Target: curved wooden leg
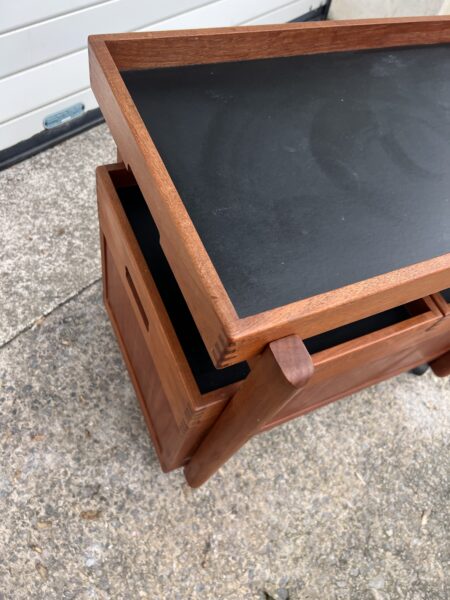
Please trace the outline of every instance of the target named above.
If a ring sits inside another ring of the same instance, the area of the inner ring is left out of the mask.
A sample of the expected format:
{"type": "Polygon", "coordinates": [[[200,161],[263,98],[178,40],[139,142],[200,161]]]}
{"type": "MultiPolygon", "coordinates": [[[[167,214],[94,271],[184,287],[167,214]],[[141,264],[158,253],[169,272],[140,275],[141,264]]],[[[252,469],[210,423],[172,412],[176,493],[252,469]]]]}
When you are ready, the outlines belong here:
{"type": "Polygon", "coordinates": [[[443,377],[450,375],[450,351],[447,352],[430,363],[430,367],[436,376],[443,377]]]}
{"type": "Polygon", "coordinates": [[[310,378],[314,370],[312,360],[301,339],[296,336],[290,336],[270,343],[243,384],[222,413],[185,468],[185,476],[190,486],[198,487],[210,477],[253,435],[287,403],[310,378]]]}

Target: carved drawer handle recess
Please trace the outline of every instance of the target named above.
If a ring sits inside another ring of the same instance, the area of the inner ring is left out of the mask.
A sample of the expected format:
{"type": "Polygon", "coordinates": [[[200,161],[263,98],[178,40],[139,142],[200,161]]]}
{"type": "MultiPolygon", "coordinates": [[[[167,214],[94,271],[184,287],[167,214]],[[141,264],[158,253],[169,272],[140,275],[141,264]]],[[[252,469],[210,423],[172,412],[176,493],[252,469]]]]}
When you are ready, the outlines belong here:
{"type": "Polygon", "coordinates": [[[125,272],[127,281],[130,288],[139,311],[146,329],[148,332],[149,326],[149,321],[141,301],[132,278],[127,267],[125,267],[125,272]]]}

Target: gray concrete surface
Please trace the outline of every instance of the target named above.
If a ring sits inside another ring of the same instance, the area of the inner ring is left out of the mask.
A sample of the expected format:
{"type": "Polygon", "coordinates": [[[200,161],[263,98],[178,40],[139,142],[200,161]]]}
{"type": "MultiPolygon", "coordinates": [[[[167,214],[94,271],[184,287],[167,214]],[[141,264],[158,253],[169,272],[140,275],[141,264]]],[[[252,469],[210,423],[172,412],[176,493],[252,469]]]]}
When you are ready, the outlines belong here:
{"type": "Polygon", "coordinates": [[[93,179],[93,166],[112,157],[112,144],[103,126],[0,174],[5,244],[2,271],[8,285],[2,288],[0,375],[0,599],[87,599],[342,600],[446,600],[449,596],[449,473],[450,383],[428,374],[420,378],[405,374],[254,439],[199,491],[188,489],[180,472],[161,474],[118,349],[101,302],[93,179]],[[75,175],[68,165],[77,163],[84,175],[75,175]],[[19,242],[30,232],[33,244],[19,242]],[[48,316],[29,327],[41,313],[48,316]],[[60,237],[54,233],[61,225],[65,231],[60,237]]]}
{"type": "Polygon", "coordinates": [[[39,154],[27,161],[0,172],[0,282],[0,345],[84,287],[99,277],[98,227],[96,222],[95,183],[94,165],[115,161],[115,147],[105,125],[84,133],[81,144],[77,137],[46,152],[39,154]]]}

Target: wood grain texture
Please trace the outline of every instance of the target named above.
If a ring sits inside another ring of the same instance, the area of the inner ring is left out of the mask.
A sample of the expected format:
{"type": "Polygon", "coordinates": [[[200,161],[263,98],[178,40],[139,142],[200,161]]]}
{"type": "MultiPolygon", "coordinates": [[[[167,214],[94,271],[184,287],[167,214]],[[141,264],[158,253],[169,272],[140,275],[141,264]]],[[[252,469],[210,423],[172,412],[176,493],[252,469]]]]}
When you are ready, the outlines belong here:
{"type": "Polygon", "coordinates": [[[183,466],[194,451],[207,430],[214,422],[221,410],[220,400],[224,403],[235,391],[235,387],[221,390],[221,396],[219,400],[213,394],[209,394],[210,404],[206,402],[203,410],[204,414],[201,419],[190,419],[190,414],[186,414],[186,420],[181,423],[176,422],[171,409],[170,398],[165,394],[159,374],[155,367],[154,361],[124,288],[111,255],[109,253],[108,266],[110,275],[104,283],[107,294],[105,305],[134,388],[156,452],[162,469],[166,472],[183,466]]]}
{"type": "Polygon", "coordinates": [[[348,341],[309,356],[299,338],[293,335],[271,343],[263,353],[250,361],[252,373],[247,380],[201,395],[155,283],[132,230],[116,191],[117,187],[135,185],[134,177],[120,165],[99,168],[97,172],[99,214],[101,229],[102,266],[105,304],[162,467],[166,471],[185,465],[204,441],[205,448],[187,469],[192,485],[198,485],[251,436],[310,411],[376,382],[439,357],[450,349],[450,319],[443,316],[450,313],[444,299],[439,295],[416,300],[408,305],[409,319],[348,341]],[[126,275],[128,269],[136,290],[131,290],[126,275]],[[135,302],[137,293],[142,307],[135,302]],[[216,438],[215,426],[220,433],[216,438]]]}
{"type": "Polygon", "coordinates": [[[435,294],[431,297],[445,318],[436,326],[436,330],[442,334],[443,348],[443,353],[439,356],[430,362],[430,367],[436,376],[443,377],[450,375],[450,306],[444,297],[440,294],[435,294]]]}
{"type": "Polygon", "coordinates": [[[239,319],[158,153],[120,76],[119,69],[212,62],[380,47],[450,43],[450,17],[440,17],[297,24],[221,29],[92,36],[89,41],[91,83],[103,113],[119,148],[122,159],[132,170],[148,204],[161,235],[161,243],[213,361],[219,368],[239,362],[260,353],[270,341],[293,334],[305,338],[446,288],[450,279],[450,253],[440,257],[243,319],[239,319]]]}
{"type": "Polygon", "coordinates": [[[265,428],[270,428],[277,424],[290,420],[352,393],[422,364],[439,355],[448,345],[448,333],[438,327],[443,320],[431,298],[425,298],[412,304],[410,311],[413,316],[409,320],[318,353],[313,355],[314,375],[301,391],[295,396],[265,428]]]}
{"type": "Polygon", "coordinates": [[[430,363],[430,366],[434,373],[436,375],[440,377],[445,377],[450,375],[450,351],[449,351],[439,357],[430,363]]]}
{"type": "Polygon", "coordinates": [[[148,204],[161,236],[161,244],[181,289],[190,291],[184,295],[212,358],[218,364],[217,356],[224,344],[230,346],[226,341],[233,338],[237,315],[207,255],[160,157],[130,98],[117,69],[105,45],[94,40],[89,47],[91,81],[104,116],[114,137],[124,164],[131,169],[148,204]]]}
{"type": "Polygon", "coordinates": [[[314,369],[311,358],[301,340],[295,335],[271,343],[264,352],[254,368],[213,426],[185,468],[185,475],[188,482],[192,487],[198,487],[210,477],[236,452],[241,448],[250,437],[260,430],[262,425],[274,416],[311,377],[314,369]]]}
{"type": "MultiPolygon", "coordinates": [[[[327,405],[342,398],[347,397],[363,389],[400,374],[428,362],[432,366],[441,359],[433,360],[441,353],[443,348],[448,346],[448,333],[445,339],[434,334],[429,336],[413,352],[404,351],[395,356],[382,357],[377,360],[362,367],[359,372],[356,371],[349,376],[337,377],[334,382],[329,381],[328,393],[324,393],[324,388],[315,398],[313,386],[311,387],[308,394],[294,398],[286,409],[281,412],[261,430],[264,431],[280,425],[327,405]]],[[[439,376],[450,375],[442,370],[442,374],[435,372],[439,376]]]]}
{"type": "Polygon", "coordinates": [[[450,41],[450,17],[440,17],[354,20],[350,21],[327,21],[259,26],[117,34],[109,36],[94,36],[95,41],[105,41],[119,69],[129,69],[211,63],[283,56],[375,48],[446,43],[450,41]]]}
{"type": "Polygon", "coordinates": [[[125,215],[110,175],[114,174],[122,186],[135,182],[120,164],[109,168],[101,167],[97,170],[97,189],[101,239],[104,292],[104,300],[159,457],[164,470],[169,470],[182,465],[239,386],[234,384],[202,396],[199,390],[158,292],[156,286],[125,215]],[[127,273],[132,277],[134,289],[129,284],[127,273]]]}
{"type": "Polygon", "coordinates": [[[436,305],[445,317],[450,317],[450,307],[449,305],[443,296],[439,293],[435,294],[432,294],[431,298],[436,305]]]}

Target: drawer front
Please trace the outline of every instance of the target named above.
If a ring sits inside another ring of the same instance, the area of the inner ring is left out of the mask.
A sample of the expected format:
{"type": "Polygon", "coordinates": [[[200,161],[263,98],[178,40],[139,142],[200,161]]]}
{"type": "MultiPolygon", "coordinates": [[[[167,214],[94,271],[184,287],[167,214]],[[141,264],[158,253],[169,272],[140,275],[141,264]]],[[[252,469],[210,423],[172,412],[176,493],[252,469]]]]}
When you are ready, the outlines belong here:
{"type": "Polygon", "coordinates": [[[291,401],[264,429],[267,429],[308,412],[377,382],[388,378],[425,362],[425,354],[421,349],[426,348],[427,356],[438,356],[442,347],[439,333],[435,332],[435,327],[442,321],[442,316],[433,301],[428,297],[411,305],[411,311],[418,314],[402,322],[313,355],[314,375],[308,383],[291,401]]]}

